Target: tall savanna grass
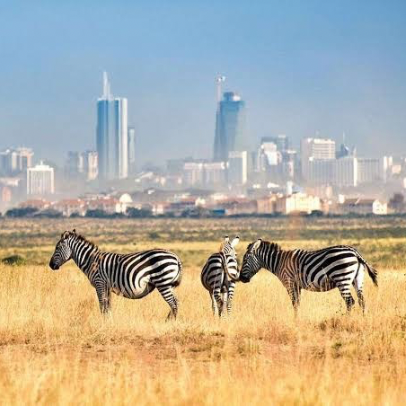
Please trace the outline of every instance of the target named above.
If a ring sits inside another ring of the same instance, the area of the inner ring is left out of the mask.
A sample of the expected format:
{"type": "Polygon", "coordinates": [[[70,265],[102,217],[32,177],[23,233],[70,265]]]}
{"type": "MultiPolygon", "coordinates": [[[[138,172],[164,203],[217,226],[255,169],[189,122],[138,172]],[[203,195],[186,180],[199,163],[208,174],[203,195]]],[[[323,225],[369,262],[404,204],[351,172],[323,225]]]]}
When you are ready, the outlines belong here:
{"type": "MultiPolygon", "coordinates": [[[[217,249],[225,229],[235,227],[235,223],[224,223],[219,227],[217,240],[199,240],[187,242],[174,238],[155,241],[133,238],[129,231],[128,242],[122,241],[122,232],[104,225],[103,233],[112,236],[117,232],[117,241],[112,237],[104,243],[102,235],[94,231],[98,224],[86,223],[88,235],[103,248],[125,251],[151,246],[161,246],[179,252],[185,263],[184,281],[176,291],[181,303],[177,322],[164,322],[169,309],[157,292],[141,300],[135,301],[113,296],[112,313],[105,318],[99,313],[95,292],[84,275],[71,262],[55,273],[46,266],[58,234],[72,225],[62,222],[41,224],[47,234],[41,235],[39,224],[34,222],[20,238],[26,242],[15,247],[3,237],[1,256],[17,251],[30,260],[23,266],[0,266],[0,400],[2,404],[177,404],[307,404],[311,405],[372,404],[404,404],[406,383],[406,269],[400,261],[396,266],[383,260],[373,262],[380,270],[379,289],[375,288],[366,275],[365,292],[367,311],[364,317],[358,307],[348,316],[338,290],[325,293],[304,292],[299,317],[295,320],[288,296],[279,281],[266,271],[262,271],[247,285],[237,284],[232,317],[221,320],[212,317],[210,297],[200,284],[200,271],[208,253],[217,249]]],[[[281,242],[283,246],[323,246],[325,241],[300,239],[293,226],[290,240],[281,242]]],[[[370,241],[389,250],[401,239],[386,237],[370,241]]],[[[366,234],[356,242],[363,247],[367,246],[368,238],[366,234]]],[[[238,249],[241,258],[248,239],[238,249]]],[[[198,230],[198,223],[190,222],[191,228],[198,230]]],[[[122,223],[130,231],[133,224],[122,223]]],[[[16,235],[10,230],[11,241],[16,235]]]]}

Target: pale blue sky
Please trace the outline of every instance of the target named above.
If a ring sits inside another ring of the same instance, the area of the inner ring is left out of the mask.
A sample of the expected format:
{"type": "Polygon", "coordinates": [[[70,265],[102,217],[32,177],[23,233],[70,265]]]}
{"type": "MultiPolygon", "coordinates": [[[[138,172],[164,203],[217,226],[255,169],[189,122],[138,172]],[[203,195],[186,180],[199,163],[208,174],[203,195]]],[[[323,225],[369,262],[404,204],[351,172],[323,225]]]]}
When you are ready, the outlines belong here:
{"type": "Polygon", "coordinates": [[[214,135],[215,99],[215,76],[219,73],[227,76],[226,89],[239,91],[247,103],[249,132],[253,138],[285,132],[296,144],[303,136],[312,136],[316,133],[339,140],[344,130],[351,145],[356,143],[359,152],[376,155],[389,152],[406,153],[406,1],[344,1],[282,1],[119,1],[0,1],[0,147],[23,145],[32,146],[38,157],[52,157],[60,162],[68,151],[95,147],[96,100],[102,90],[102,70],[109,71],[113,95],[128,97],[130,122],[136,126],[142,158],[162,162],[167,158],[187,155],[210,157],[214,135]]]}

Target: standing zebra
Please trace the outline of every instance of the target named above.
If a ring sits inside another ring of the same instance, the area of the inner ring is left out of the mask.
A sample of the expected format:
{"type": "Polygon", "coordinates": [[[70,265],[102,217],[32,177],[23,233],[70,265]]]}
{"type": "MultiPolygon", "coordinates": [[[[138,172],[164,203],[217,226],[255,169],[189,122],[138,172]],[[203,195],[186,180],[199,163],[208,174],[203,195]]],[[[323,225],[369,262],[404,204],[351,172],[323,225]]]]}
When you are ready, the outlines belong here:
{"type": "Polygon", "coordinates": [[[365,306],[363,291],[364,270],[366,269],[373,282],[377,287],[377,271],[368,264],[356,249],[350,246],[338,245],[314,251],[308,251],[299,249],[293,250],[282,250],[278,244],[259,240],[249,245],[243,259],[240,281],[247,283],[262,267],[275,274],[286,288],[296,312],[300,303],[300,294],[302,289],[318,292],[328,291],[335,288],[339,289],[340,293],[346,304],[348,312],[355,303],[350,290],[352,284],[356,290],[360,307],[364,312],[365,306]]]}
{"type": "Polygon", "coordinates": [[[239,236],[235,237],[231,243],[227,235],[220,247],[220,251],[211,255],[204,266],[201,275],[201,281],[203,285],[209,292],[211,297],[214,316],[217,312],[220,317],[225,314],[226,309],[230,315],[235,286],[235,282],[239,280],[239,274],[235,248],[239,241],[239,236]]]}
{"type": "Polygon", "coordinates": [[[182,272],[181,262],[175,254],[162,249],[155,249],[129,254],[120,254],[100,251],[98,247],[74,231],[67,231],[62,234],[60,239],[51,258],[49,265],[52,270],[57,270],[68,260],[73,259],[77,266],[82,270],[96,290],[101,312],[105,313],[109,311],[111,292],[132,299],[139,299],[144,297],[156,288],[171,308],[167,319],[176,318],[178,307],[178,302],[173,291],[181,282],[182,272]]]}

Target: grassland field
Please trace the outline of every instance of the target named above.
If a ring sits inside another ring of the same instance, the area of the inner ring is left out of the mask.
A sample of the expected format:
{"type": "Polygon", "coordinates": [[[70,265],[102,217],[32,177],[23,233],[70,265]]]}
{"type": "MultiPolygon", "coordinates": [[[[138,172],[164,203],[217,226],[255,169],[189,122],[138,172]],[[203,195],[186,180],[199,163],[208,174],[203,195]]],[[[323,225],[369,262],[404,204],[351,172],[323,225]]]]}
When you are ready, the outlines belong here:
{"type": "Polygon", "coordinates": [[[90,219],[30,220],[0,219],[0,259],[17,254],[24,258],[25,264],[0,266],[0,404],[80,405],[119,404],[211,405],[216,404],[337,405],[406,404],[406,218],[308,219],[299,218],[250,218],[206,220],[181,219],[103,220],[90,219]],[[209,255],[218,250],[222,237],[240,235],[242,241],[237,249],[240,260],[248,243],[259,237],[279,242],[284,248],[318,248],[335,244],[351,244],[379,271],[379,289],[366,276],[365,291],[367,311],[364,317],[358,307],[348,316],[338,290],[323,293],[303,292],[299,318],[295,320],[288,295],[276,277],[263,269],[248,285],[237,284],[232,317],[221,320],[212,317],[210,297],[200,284],[201,268],[209,255]],[[169,309],[157,292],[137,301],[113,296],[112,312],[106,319],[100,315],[94,289],[71,261],[55,273],[49,269],[48,262],[61,232],[74,229],[96,243],[103,250],[129,252],[158,247],[172,250],[181,257],[184,267],[183,282],[177,289],[180,305],[178,321],[164,322],[169,309]]]}

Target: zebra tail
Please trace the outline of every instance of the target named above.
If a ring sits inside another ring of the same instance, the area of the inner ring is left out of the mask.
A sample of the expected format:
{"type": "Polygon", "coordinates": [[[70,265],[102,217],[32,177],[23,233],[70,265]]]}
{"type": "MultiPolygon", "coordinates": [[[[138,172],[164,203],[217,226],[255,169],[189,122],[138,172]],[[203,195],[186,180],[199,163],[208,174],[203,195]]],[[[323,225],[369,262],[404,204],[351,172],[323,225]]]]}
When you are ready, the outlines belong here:
{"type": "Polygon", "coordinates": [[[225,252],[220,251],[221,258],[222,260],[222,264],[223,270],[226,276],[227,275],[230,279],[229,271],[228,273],[227,261],[226,257],[224,253],[225,252]]]}
{"type": "Polygon", "coordinates": [[[178,276],[173,285],[173,287],[178,287],[181,283],[183,275],[183,270],[182,263],[178,257],[177,261],[178,260],[179,273],[178,276]]]}
{"type": "Polygon", "coordinates": [[[358,253],[357,254],[359,260],[366,268],[370,277],[375,285],[376,286],[378,286],[378,274],[377,270],[368,264],[362,256],[358,253]]]}

